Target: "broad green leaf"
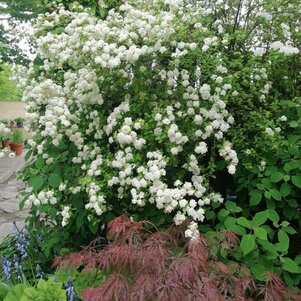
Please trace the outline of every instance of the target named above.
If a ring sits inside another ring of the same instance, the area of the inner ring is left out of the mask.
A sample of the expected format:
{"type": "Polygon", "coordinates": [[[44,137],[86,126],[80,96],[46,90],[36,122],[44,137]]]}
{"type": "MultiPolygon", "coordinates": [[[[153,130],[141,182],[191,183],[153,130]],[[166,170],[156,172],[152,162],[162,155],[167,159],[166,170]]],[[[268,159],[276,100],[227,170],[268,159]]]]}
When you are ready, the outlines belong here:
{"type": "Polygon", "coordinates": [[[282,183],[281,188],[280,186],[280,191],[283,197],[285,197],[289,195],[291,191],[291,188],[290,184],[286,183],[282,183]]]}
{"type": "Polygon", "coordinates": [[[254,227],[258,227],[265,223],[268,218],[268,211],[266,211],[268,210],[256,213],[252,220],[252,223],[254,227]]]}
{"type": "Polygon", "coordinates": [[[35,161],[35,165],[37,169],[42,169],[44,166],[45,165],[44,160],[42,156],[38,157],[39,158],[35,161]]]}
{"type": "Polygon", "coordinates": [[[258,227],[254,229],[254,232],[257,237],[262,240],[267,240],[267,233],[265,229],[260,227],[258,227]]]}
{"type": "Polygon", "coordinates": [[[278,245],[281,250],[284,251],[288,250],[289,246],[290,239],[289,238],[289,237],[286,232],[281,229],[281,231],[280,229],[277,235],[279,241],[279,245],[278,245]]]}
{"type": "Polygon", "coordinates": [[[266,272],[267,272],[265,268],[262,264],[254,264],[250,265],[250,268],[252,273],[257,280],[261,281],[265,281],[266,279],[266,272]]]}
{"type": "Polygon", "coordinates": [[[274,188],[270,190],[271,195],[275,200],[280,201],[282,197],[282,196],[279,190],[278,190],[274,188]]]}
{"type": "Polygon", "coordinates": [[[41,188],[43,186],[44,182],[44,178],[40,175],[36,175],[34,176],[33,176],[29,179],[28,184],[30,186],[34,189],[32,190],[37,190],[41,188]]]}
{"type": "Polygon", "coordinates": [[[0,300],[3,300],[4,298],[7,294],[11,288],[8,285],[1,282],[0,283],[0,300]]]}
{"type": "Polygon", "coordinates": [[[280,219],[279,215],[278,214],[275,210],[271,209],[266,210],[268,211],[268,217],[273,223],[278,224],[278,223],[280,219]]]}
{"type": "Polygon", "coordinates": [[[11,289],[6,296],[3,301],[16,301],[21,300],[21,298],[25,289],[26,289],[27,285],[23,284],[18,284],[11,288],[11,289]]]}
{"type": "Polygon", "coordinates": [[[266,178],[262,180],[263,186],[264,184],[265,189],[270,189],[272,186],[270,180],[267,178],[266,178]]]}
{"type": "Polygon", "coordinates": [[[298,216],[298,211],[296,209],[289,206],[285,206],[283,209],[283,213],[285,217],[289,220],[291,220],[296,216],[298,216]]]}
{"type": "Polygon", "coordinates": [[[93,234],[97,234],[96,233],[98,229],[98,224],[94,222],[95,223],[90,223],[89,226],[89,228],[93,234]]]}
{"type": "Polygon", "coordinates": [[[230,213],[229,211],[223,208],[218,212],[218,216],[220,220],[224,220],[230,213]]]}
{"type": "Polygon", "coordinates": [[[260,202],[262,198],[262,194],[261,191],[257,190],[252,190],[254,191],[251,191],[250,205],[258,205],[260,202]]]}
{"type": "Polygon", "coordinates": [[[236,205],[237,204],[231,201],[227,201],[225,204],[226,209],[231,212],[237,213],[242,211],[242,209],[236,205]]]}
{"type": "Polygon", "coordinates": [[[300,188],[301,188],[301,176],[299,175],[297,176],[293,176],[292,179],[292,183],[296,186],[300,188]]]}
{"type": "Polygon", "coordinates": [[[34,287],[29,287],[25,289],[21,298],[20,301],[36,301],[41,299],[41,297],[44,298],[44,294],[39,291],[39,290],[34,287]]]}
{"type": "Polygon", "coordinates": [[[289,226],[288,227],[284,227],[281,229],[287,233],[292,234],[296,234],[297,232],[293,227],[289,226]]]}
{"type": "Polygon", "coordinates": [[[232,217],[228,216],[224,222],[224,224],[227,229],[231,226],[236,224],[236,219],[232,217]]]}
{"type": "Polygon", "coordinates": [[[248,254],[256,247],[255,238],[254,236],[250,234],[247,234],[243,236],[240,244],[240,247],[245,257],[248,254]]]}
{"type": "Polygon", "coordinates": [[[268,209],[275,209],[276,207],[275,201],[271,199],[266,199],[266,205],[268,209]]]}
{"type": "Polygon", "coordinates": [[[289,201],[288,199],[288,204],[290,207],[297,208],[299,206],[298,202],[294,199],[290,199],[289,201]]]}
{"type": "Polygon", "coordinates": [[[271,181],[271,182],[276,183],[282,180],[284,175],[282,172],[275,172],[273,173],[272,173],[270,177],[271,181]]]}
{"type": "Polygon", "coordinates": [[[258,243],[267,251],[275,252],[275,248],[273,244],[268,241],[264,240],[258,240],[258,243]]]}
{"type": "Polygon", "coordinates": [[[299,126],[299,125],[298,121],[292,121],[289,123],[290,127],[295,128],[299,126]]]}
{"type": "Polygon", "coordinates": [[[54,173],[50,175],[48,179],[49,184],[54,188],[58,188],[60,185],[62,181],[61,177],[58,175],[60,174],[54,173]]]}
{"type": "Polygon", "coordinates": [[[252,226],[251,222],[244,217],[239,217],[236,222],[238,223],[236,224],[238,224],[246,228],[247,228],[251,229],[252,227],[252,226]]]}
{"type": "Polygon", "coordinates": [[[300,167],[301,166],[301,162],[300,162],[301,160],[292,160],[290,161],[284,165],[284,169],[287,173],[288,172],[292,170],[300,167]]]}
{"type": "Polygon", "coordinates": [[[290,180],[290,176],[289,175],[285,175],[284,178],[283,178],[285,182],[288,182],[290,180]]]}
{"type": "Polygon", "coordinates": [[[242,236],[246,234],[246,232],[245,228],[242,227],[238,225],[232,225],[232,224],[228,226],[227,229],[228,230],[234,231],[237,234],[242,236]]]}
{"type": "Polygon", "coordinates": [[[280,259],[282,263],[282,268],[287,271],[291,273],[298,273],[300,272],[299,269],[298,265],[291,259],[287,257],[285,257],[280,259]]]}

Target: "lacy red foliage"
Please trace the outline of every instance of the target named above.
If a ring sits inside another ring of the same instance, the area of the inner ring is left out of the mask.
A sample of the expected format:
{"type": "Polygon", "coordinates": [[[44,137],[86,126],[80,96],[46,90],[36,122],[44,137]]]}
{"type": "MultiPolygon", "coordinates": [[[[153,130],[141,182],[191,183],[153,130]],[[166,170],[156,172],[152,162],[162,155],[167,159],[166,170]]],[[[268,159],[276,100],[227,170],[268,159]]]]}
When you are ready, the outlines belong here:
{"type": "MultiPolygon", "coordinates": [[[[100,240],[96,240],[80,252],[73,253],[63,258],[55,258],[54,266],[68,266],[98,268],[109,275],[104,283],[98,288],[86,289],[83,295],[84,301],[227,301],[290,301],[301,301],[300,295],[289,292],[281,279],[273,273],[268,273],[265,285],[260,284],[256,285],[255,281],[250,275],[248,268],[237,263],[227,264],[217,261],[217,256],[211,250],[215,250],[203,235],[199,239],[186,241],[183,234],[183,227],[174,227],[165,232],[159,232],[151,233],[145,229],[147,222],[134,222],[124,215],[112,221],[108,226],[108,242],[105,246],[100,240]]],[[[238,240],[234,232],[224,231],[217,234],[217,239],[229,249],[237,245],[238,240]]]]}

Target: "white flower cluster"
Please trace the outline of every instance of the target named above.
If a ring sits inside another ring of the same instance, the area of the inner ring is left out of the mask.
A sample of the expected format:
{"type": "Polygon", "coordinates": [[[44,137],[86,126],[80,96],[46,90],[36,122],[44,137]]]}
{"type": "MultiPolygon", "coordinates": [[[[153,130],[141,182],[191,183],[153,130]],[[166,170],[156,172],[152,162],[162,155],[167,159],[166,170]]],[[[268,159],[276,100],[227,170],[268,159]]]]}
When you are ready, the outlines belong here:
{"type": "MultiPolygon", "coordinates": [[[[203,29],[206,34],[201,42],[182,35],[182,29],[184,25],[198,33],[202,16],[195,14],[193,7],[183,0],[165,2],[167,8],[163,9],[155,0],[148,2],[138,0],[125,3],[117,10],[111,10],[105,20],[100,20],[86,12],[68,12],[62,9],[38,19],[39,26],[48,30],[64,20],[66,24],[62,33],[49,33],[37,39],[38,55],[43,61],[39,76],[32,80],[35,71],[31,66],[28,72],[21,71],[31,80],[27,83],[21,78],[20,83],[27,85],[22,99],[26,102],[30,123],[35,129],[31,143],[36,155],[41,155],[49,165],[59,158],[62,148],[71,156],[72,167],[78,176],[73,179],[63,175],[58,191],[42,191],[28,198],[28,203],[36,206],[49,203],[60,207],[63,226],[67,224],[76,208],[66,204],[70,195],[83,194],[85,210],[98,217],[113,209],[112,204],[128,202],[129,207],[143,207],[150,204],[161,210],[163,214],[171,214],[177,226],[187,219],[193,220],[184,235],[193,238],[198,237],[198,223],[204,220],[206,207],[213,202],[223,202],[222,196],[212,191],[210,183],[212,174],[208,167],[208,161],[213,160],[220,154],[227,162],[229,173],[234,174],[238,160],[230,142],[226,140],[227,132],[235,121],[227,109],[227,99],[239,93],[232,90],[232,78],[219,55],[212,62],[214,74],[202,77],[202,57],[198,51],[205,52],[222,42],[215,34],[203,29]],[[184,69],[181,62],[187,57],[194,63],[184,69]],[[63,67],[68,69],[58,80],[57,71],[63,67]],[[58,152],[55,158],[50,155],[54,150],[58,152]],[[185,17],[180,12],[185,8],[185,17]]],[[[207,54],[203,52],[205,63],[207,54]]]]}
{"type": "Polygon", "coordinates": [[[71,210],[70,206],[64,206],[64,207],[61,213],[62,219],[62,226],[65,227],[68,223],[69,218],[71,217],[71,210]]]}
{"type": "Polygon", "coordinates": [[[53,205],[57,203],[57,199],[55,196],[54,191],[50,190],[48,191],[41,191],[36,195],[33,194],[29,196],[25,203],[27,205],[32,206],[30,205],[38,206],[44,204],[49,204],[53,205]]]}
{"type": "Polygon", "coordinates": [[[0,152],[0,158],[3,158],[7,155],[10,159],[15,157],[16,156],[14,152],[12,152],[7,148],[3,148],[5,149],[1,149],[0,152]]]}
{"type": "Polygon", "coordinates": [[[290,44],[285,44],[280,41],[276,41],[278,42],[274,42],[269,46],[273,49],[277,50],[282,53],[284,53],[286,55],[292,55],[297,54],[299,53],[299,49],[296,47],[294,47],[290,44]]]}
{"type": "Polygon", "coordinates": [[[85,206],[86,209],[90,209],[94,210],[97,215],[99,216],[103,214],[106,210],[105,206],[103,206],[106,202],[103,196],[102,195],[98,195],[99,190],[100,192],[100,187],[94,183],[91,183],[86,189],[87,192],[89,196],[89,201],[85,206]]]}
{"type": "Polygon", "coordinates": [[[4,123],[0,122],[0,138],[2,138],[4,140],[11,132],[11,131],[4,123]]]}
{"type": "Polygon", "coordinates": [[[232,149],[232,144],[228,141],[226,141],[223,146],[220,150],[219,152],[220,156],[224,157],[227,162],[229,162],[228,168],[228,172],[231,174],[235,174],[236,170],[236,167],[238,163],[238,160],[236,152],[232,149]]]}

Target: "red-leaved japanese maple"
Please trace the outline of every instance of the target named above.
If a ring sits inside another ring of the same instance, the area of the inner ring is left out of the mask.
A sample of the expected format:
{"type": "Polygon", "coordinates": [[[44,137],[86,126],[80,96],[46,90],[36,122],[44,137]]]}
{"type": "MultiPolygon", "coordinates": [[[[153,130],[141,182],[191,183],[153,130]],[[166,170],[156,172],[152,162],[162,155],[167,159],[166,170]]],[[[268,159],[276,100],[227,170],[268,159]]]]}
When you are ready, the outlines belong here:
{"type": "MultiPolygon", "coordinates": [[[[183,232],[185,225],[181,227],[173,227],[166,231],[153,233],[147,230],[148,222],[135,222],[124,216],[120,216],[108,224],[108,240],[106,245],[100,240],[96,240],[80,252],[72,253],[63,258],[56,258],[54,265],[61,267],[70,266],[74,267],[99,268],[108,275],[104,283],[98,288],[87,288],[83,294],[83,300],[88,301],[226,301],[255,301],[259,300],[268,301],[301,301],[301,296],[289,291],[279,277],[273,273],[269,273],[265,284],[256,283],[250,275],[248,268],[238,263],[226,264],[218,261],[214,249],[207,239],[203,235],[196,239],[187,241],[184,237],[183,232]]],[[[237,244],[238,240],[234,232],[228,231],[222,231],[218,236],[225,248],[229,250],[237,244]]]]}

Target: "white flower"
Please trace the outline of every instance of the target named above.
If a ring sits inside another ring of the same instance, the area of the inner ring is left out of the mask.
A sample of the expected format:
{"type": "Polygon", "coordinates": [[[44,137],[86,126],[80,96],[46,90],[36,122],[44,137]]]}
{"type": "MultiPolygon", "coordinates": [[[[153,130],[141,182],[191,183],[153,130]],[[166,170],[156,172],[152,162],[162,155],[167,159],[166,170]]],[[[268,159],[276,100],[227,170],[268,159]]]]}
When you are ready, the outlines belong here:
{"type": "Polygon", "coordinates": [[[200,142],[198,146],[195,148],[195,152],[198,154],[204,154],[208,151],[207,144],[204,142],[200,142]]]}
{"type": "Polygon", "coordinates": [[[11,153],[10,152],[8,156],[10,157],[8,158],[13,158],[17,155],[13,152],[12,152],[11,153]]]}
{"type": "Polygon", "coordinates": [[[284,115],[280,117],[279,120],[284,122],[287,121],[287,117],[284,115]]]}
{"type": "Polygon", "coordinates": [[[229,174],[235,174],[236,170],[236,166],[231,164],[231,165],[228,166],[228,170],[229,174]]]}
{"type": "Polygon", "coordinates": [[[269,127],[268,126],[265,130],[265,131],[269,136],[273,136],[274,134],[273,130],[269,127]]]}

